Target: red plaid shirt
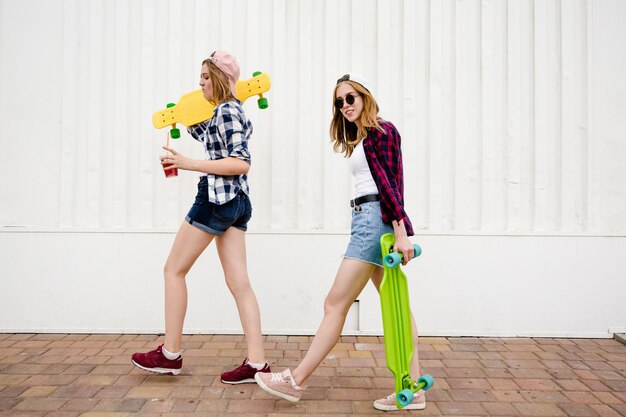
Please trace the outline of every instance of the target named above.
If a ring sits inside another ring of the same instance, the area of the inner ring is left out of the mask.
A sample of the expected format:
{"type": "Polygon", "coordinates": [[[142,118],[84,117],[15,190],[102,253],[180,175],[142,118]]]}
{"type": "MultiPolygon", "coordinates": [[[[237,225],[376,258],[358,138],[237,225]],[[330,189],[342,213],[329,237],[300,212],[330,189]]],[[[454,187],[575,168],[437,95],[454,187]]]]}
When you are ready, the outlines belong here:
{"type": "Polygon", "coordinates": [[[399,221],[403,219],[408,237],[414,235],[412,225],[404,209],[403,190],[403,170],[400,134],[391,122],[379,120],[380,125],[384,133],[375,128],[368,129],[368,135],[362,143],[370,171],[375,182],[381,199],[381,206],[382,218],[385,223],[391,224],[393,220],[399,221]]]}

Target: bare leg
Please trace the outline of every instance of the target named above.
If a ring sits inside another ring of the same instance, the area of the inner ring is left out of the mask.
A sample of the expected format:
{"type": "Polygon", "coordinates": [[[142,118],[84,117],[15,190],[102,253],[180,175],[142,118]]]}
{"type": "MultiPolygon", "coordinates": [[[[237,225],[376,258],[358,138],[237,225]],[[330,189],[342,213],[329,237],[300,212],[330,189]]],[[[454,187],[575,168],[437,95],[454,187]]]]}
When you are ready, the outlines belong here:
{"type": "Polygon", "coordinates": [[[336,344],[341,334],[349,308],[367,283],[376,266],[371,264],[356,260],[344,258],[340,266],[332,286],[325,300],[324,309],[324,317],[305,357],[299,365],[292,373],[294,380],[298,385],[303,386],[314,371],[336,344]]]}
{"type": "Polygon", "coordinates": [[[179,352],[181,348],[182,330],[187,307],[187,290],[185,278],[188,272],[200,255],[212,241],[215,236],[198,229],[185,221],[181,226],[177,234],[164,268],[165,290],[165,348],[171,352],[179,352]]]}
{"type": "MultiPolygon", "coordinates": [[[[412,379],[417,380],[421,376],[420,373],[418,353],[418,332],[412,312],[411,311],[412,331],[413,336],[414,352],[413,357],[410,366],[410,372],[412,379]]],[[[378,292],[383,277],[384,269],[377,267],[371,279],[378,292]]]]}
{"type": "Polygon", "coordinates": [[[254,363],[266,363],[261,330],[260,313],[256,296],[250,284],[247,269],[245,237],[245,232],[231,226],[224,234],[216,238],[217,249],[224,272],[226,283],[235,300],[246,339],[249,360],[254,363]]]}

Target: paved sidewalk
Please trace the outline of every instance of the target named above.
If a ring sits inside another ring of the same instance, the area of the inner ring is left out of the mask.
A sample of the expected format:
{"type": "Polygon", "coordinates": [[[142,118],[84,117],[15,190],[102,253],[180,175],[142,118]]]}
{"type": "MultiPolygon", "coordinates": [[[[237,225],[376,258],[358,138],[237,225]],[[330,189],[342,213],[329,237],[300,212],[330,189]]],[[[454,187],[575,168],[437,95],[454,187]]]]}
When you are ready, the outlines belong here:
{"type": "MultiPolygon", "coordinates": [[[[148,335],[0,334],[0,416],[251,416],[371,416],[394,415],[437,416],[626,416],[626,346],[611,339],[565,339],[421,338],[420,354],[422,370],[435,376],[435,385],[427,395],[428,406],[425,411],[383,413],[372,408],[372,400],[391,393],[393,381],[386,367],[382,337],[343,337],[311,379],[303,399],[295,404],[273,398],[253,384],[226,386],[218,380],[221,372],[241,362],[245,354],[243,336],[207,335],[185,336],[183,373],[179,377],[151,375],[136,368],[129,363],[131,353],[154,349],[163,338],[148,335]]],[[[266,353],[275,371],[299,362],[312,338],[299,336],[266,336],[266,353]]]]}

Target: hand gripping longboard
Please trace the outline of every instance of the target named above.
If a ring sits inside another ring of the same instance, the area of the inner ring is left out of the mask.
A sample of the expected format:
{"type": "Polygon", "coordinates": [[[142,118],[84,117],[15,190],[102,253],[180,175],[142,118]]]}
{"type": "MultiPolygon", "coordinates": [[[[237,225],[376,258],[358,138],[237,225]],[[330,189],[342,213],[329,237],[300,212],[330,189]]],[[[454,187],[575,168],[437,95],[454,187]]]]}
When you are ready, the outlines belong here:
{"type": "MultiPolygon", "coordinates": [[[[176,122],[187,126],[191,126],[210,119],[213,115],[215,106],[204,98],[202,90],[197,90],[183,95],[176,104],[169,103],[166,109],[161,110],[154,113],[152,121],[155,128],[160,129],[168,126],[172,126],[172,138],[180,137],[180,134],[176,128],[176,122]]],[[[270,88],[271,84],[269,75],[261,72],[255,72],[252,78],[238,81],[236,85],[236,98],[242,102],[251,97],[257,95],[259,96],[258,103],[259,108],[264,109],[268,107],[267,98],[263,97],[263,93],[267,92],[270,88]]]]}
{"type": "MultiPolygon", "coordinates": [[[[392,251],[394,244],[394,234],[388,233],[381,236],[380,240],[384,269],[383,279],[379,288],[383,322],[384,337],[387,365],[394,376],[396,399],[396,406],[401,409],[413,401],[415,393],[421,389],[428,390],[434,383],[433,377],[427,374],[420,377],[417,382],[411,379],[410,372],[410,364],[414,354],[413,347],[412,327],[407,278],[399,266],[402,259],[401,254],[392,251]]],[[[414,244],[415,258],[421,254],[421,248],[414,244]]]]}

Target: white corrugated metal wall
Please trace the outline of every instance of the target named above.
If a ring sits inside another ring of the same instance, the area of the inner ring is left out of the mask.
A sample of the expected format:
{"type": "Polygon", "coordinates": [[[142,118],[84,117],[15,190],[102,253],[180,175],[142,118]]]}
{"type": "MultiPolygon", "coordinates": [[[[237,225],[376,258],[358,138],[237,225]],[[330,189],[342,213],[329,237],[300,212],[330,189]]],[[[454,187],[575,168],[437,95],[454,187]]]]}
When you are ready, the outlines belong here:
{"type": "MultiPolygon", "coordinates": [[[[293,307],[319,312],[349,226],[350,177],[345,159],[332,153],[328,136],[333,82],[347,71],[358,71],[371,79],[383,116],[396,123],[403,137],[407,208],[420,238],[449,252],[464,237],[475,237],[469,245],[485,245],[481,237],[495,239],[493,245],[506,247],[508,237],[572,239],[553,246],[533,275],[550,270],[550,260],[567,258],[567,244],[608,254],[602,294],[624,288],[625,267],[622,255],[626,228],[626,121],[625,53],[621,43],[625,36],[626,3],[616,0],[484,1],[334,1],[231,1],[36,1],[0,0],[0,103],[5,161],[0,179],[2,256],[10,276],[28,275],[17,259],[30,259],[14,252],[23,238],[26,249],[42,234],[57,236],[52,247],[70,247],[76,234],[114,234],[110,243],[100,243],[80,256],[89,265],[130,234],[159,240],[160,256],[131,258],[119,265],[121,275],[145,261],[157,274],[173,235],[191,202],[195,191],[195,174],[183,173],[176,179],[165,179],[157,159],[166,134],[151,127],[151,113],[197,87],[200,63],[213,49],[228,49],[240,58],[243,78],[258,70],[271,74],[270,110],[260,111],[251,99],[245,106],[255,126],[250,177],[254,210],[249,251],[253,259],[266,241],[282,236],[281,247],[292,245],[313,258],[321,246],[333,247],[332,256],[321,272],[293,263],[303,284],[302,292],[315,294],[293,307]],[[329,277],[321,283],[315,280],[320,272],[329,277]]],[[[427,328],[433,333],[553,333],[557,330],[488,327],[469,322],[467,328],[453,320],[433,321],[427,328]]],[[[447,281],[436,287],[442,265],[426,263],[434,293],[414,293],[418,297],[445,297],[447,281]]],[[[479,276],[483,263],[498,265],[492,254],[468,255],[469,279],[479,276]]],[[[69,267],[54,267],[55,275],[74,283],[71,255],[62,252],[50,258],[69,267]]],[[[25,324],[5,313],[0,329],[39,328],[36,319],[25,324]]],[[[187,134],[174,146],[188,154],[202,157],[201,149],[187,134]]],[[[626,311],[617,305],[605,321],[615,328],[626,325],[626,311]]],[[[22,287],[3,278],[6,297],[16,301],[25,297],[22,287]]],[[[553,279],[555,288],[568,283],[568,277],[553,278],[548,272],[538,280],[553,279]]],[[[511,269],[512,259],[492,271],[495,276],[511,269]]],[[[599,272],[592,258],[577,269],[599,272]]],[[[569,333],[599,334],[602,330],[573,328],[569,333]]],[[[143,328],[123,321],[109,328],[143,328]]],[[[264,278],[262,285],[277,286],[276,278],[264,278]]],[[[270,309],[274,297],[260,289],[270,309]]],[[[85,320],[87,329],[108,328],[85,320]]],[[[39,278],[34,270],[27,281],[36,285],[39,278]]],[[[494,286],[488,279],[471,290],[494,286]]],[[[115,294],[116,283],[100,291],[115,294]]],[[[53,328],[73,330],[61,321],[53,328]]],[[[267,331],[287,328],[276,322],[267,331]]],[[[377,324],[361,325],[360,330],[376,328],[377,324]]],[[[313,269],[326,261],[311,260],[313,269]]],[[[304,319],[303,330],[315,327],[304,319]]],[[[492,289],[489,297],[504,296],[492,289]]]]}

